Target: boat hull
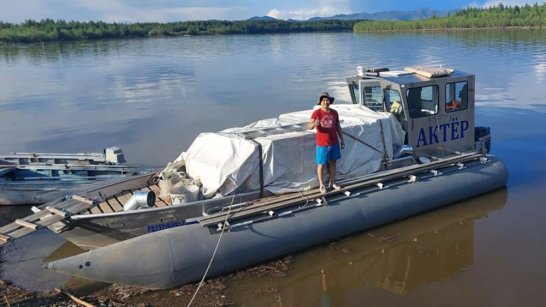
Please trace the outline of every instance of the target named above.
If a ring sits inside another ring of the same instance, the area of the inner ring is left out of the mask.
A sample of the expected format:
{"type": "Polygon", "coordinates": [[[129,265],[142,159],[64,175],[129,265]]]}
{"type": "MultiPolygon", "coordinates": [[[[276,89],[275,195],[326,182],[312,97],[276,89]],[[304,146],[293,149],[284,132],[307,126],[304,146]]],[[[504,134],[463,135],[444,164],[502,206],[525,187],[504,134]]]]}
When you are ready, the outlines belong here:
{"type": "Polygon", "coordinates": [[[382,188],[352,191],[350,196],[339,194],[328,199],[327,205],[239,227],[234,227],[223,233],[196,223],[144,235],[74,256],[52,262],[47,265],[48,269],[93,280],[131,285],[154,289],[169,288],[196,281],[202,278],[218,242],[220,243],[207,277],[217,276],[320,244],[336,240],[346,236],[482,194],[504,187],[508,177],[504,164],[491,155],[487,163],[476,163],[456,171],[419,178],[416,182],[400,181],[390,183],[382,188]]]}
{"type": "Polygon", "coordinates": [[[0,176],[0,205],[38,205],[46,203],[69,194],[80,193],[94,186],[136,175],[145,172],[134,166],[102,165],[80,166],[81,172],[86,174],[81,176],[76,175],[51,177],[24,177],[28,175],[47,173],[59,167],[55,165],[49,168],[42,166],[25,166],[25,169],[15,169],[13,174],[14,178],[7,180],[0,176]]]}

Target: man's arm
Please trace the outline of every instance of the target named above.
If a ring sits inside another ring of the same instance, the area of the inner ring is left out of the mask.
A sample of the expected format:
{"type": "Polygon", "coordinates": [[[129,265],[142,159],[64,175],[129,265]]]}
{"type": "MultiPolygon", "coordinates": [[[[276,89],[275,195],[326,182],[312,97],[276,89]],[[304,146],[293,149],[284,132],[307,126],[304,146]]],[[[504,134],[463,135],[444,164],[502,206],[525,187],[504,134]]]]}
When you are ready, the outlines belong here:
{"type": "Polygon", "coordinates": [[[314,129],[317,124],[318,120],[316,120],[312,118],[311,118],[309,122],[308,121],[307,129],[314,129]]]}
{"type": "Polygon", "coordinates": [[[344,139],[342,130],[340,124],[339,119],[337,120],[336,129],[337,133],[340,140],[340,147],[343,148],[345,147],[344,139]]]}
{"type": "Polygon", "coordinates": [[[307,128],[310,129],[314,129],[315,127],[320,125],[320,122],[317,117],[316,111],[312,113],[310,120],[308,123],[307,128]]]}

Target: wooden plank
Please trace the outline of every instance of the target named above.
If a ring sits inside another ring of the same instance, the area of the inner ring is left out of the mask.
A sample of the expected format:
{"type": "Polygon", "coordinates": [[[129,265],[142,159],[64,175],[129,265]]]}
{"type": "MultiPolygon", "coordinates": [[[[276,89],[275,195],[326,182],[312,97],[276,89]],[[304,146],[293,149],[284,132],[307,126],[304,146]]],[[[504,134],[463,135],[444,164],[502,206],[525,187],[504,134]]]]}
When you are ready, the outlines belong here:
{"type": "Polygon", "coordinates": [[[62,220],[68,215],[81,213],[91,208],[96,209],[94,202],[85,202],[70,200],[61,203],[56,207],[47,206],[45,211],[43,210],[13,222],[0,228],[0,240],[0,245],[3,244],[2,239],[3,238],[8,240],[22,237],[43,227],[47,227],[62,220]]]}
{"type": "Polygon", "coordinates": [[[90,208],[91,215],[92,214],[99,214],[103,213],[100,209],[100,208],[96,206],[97,207],[94,207],[90,208]]]}
{"type": "Polygon", "coordinates": [[[31,226],[30,229],[35,227],[30,225],[46,226],[56,222],[62,219],[62,218],[46,210],[41,211],[33,214],[18,220],[19,222],[15,221],[0,228],[0,233],[7,234],[17,229],[23,227],[27,227],[21,224],[27,223],[31,223],[27,226],[31,226]]]}
{"type": "Polygon", "coordinates": [[[121,204],[115,197],[111,197],[106,200],[110,206],[114,209],[115,212],[118,212],[123,211],[123,204],[121,204]]]}
{"type": "Polygon", "coordinates": [[[157,196],[156,195],[156,199],[154,205],[156,207],[166,207],[170,205],[168,204],[161,198],[157,196]]]}
{"type": "Polygon", "coordinates": [[[57,208],[64,210],[70,214],[78,214],[82,213],[91,208],[92,208],[96,207],[96,203],[88,204],[90,203],[76,202],[72,202],[65,205],[67,206],[61,206],[57,208]]]}
{"type": "Polygon", "coordinates": [[[52,213],[62,217],[65,218],[68,216],[68,213],[64,211],[58,209],[50,206],[46,206],[46,210],[52,213]]]}
{"type": "Polygon", "coordinates": [[[120,193],[120,191],[129,190],[137,187],[146,186],[150,180],[156,175],[150,172],[149,174],[133,176],[130,177],[126,180],[121,181],[112,183],[111,185],[103,186],[97,188],[89,191],[85,194],[87,198],[94,199],[102,199],[107,198],[120,193]]]}
{"type": "Polygon", "coordinates": [[[6,235],[0,234],[0,240],[3,241],[4,241],[4,243],[10,240],[11,238],[11,237],[6,235]]]}
{"type": "Polygon", "coordinates": [[[114,212],[107,202],[105,201],[106,202],[101,202],[98,207],[99,207],[102,212],[106,213],[110,213],[114,212]]]}
{"type": "Polygon", "coordinates": [[[131,191],[123,191],[122,193],[115,195],[115,196],[119,202],[123,205],[126,204],[128,200],[132,197],[132,195],[131,191]]]}
{"type": "Polygon", "coordinates": [[[85,198],[81,196],[77,195],[73,195],[71,198],[78,201],[90,204],[94,204],[94,201],[87,198],[85,198]]]}
{"type": "Polygon", "coordinates": [[[29,228],[23,227],[19,229],[18,229],[11,233],[10,232],[10,236],[15,239],[16,238],[20,238],[31,233],[35,231],[35,230],[29,228]]]}
{"type": "MultiPolygon", "coordinates": [[[[7,234],[19,228],[21,228],[21,225],[15,222],[10,223],[0,228],[0,233],[5,234],[7,234]]],[[[28,219],[29,217],[33,217],[35,216],[34,214],[28,217],[25,217],[25,219],[28,219]]]]}
{"type": "Polygon", "coordinates": [[[0,234],[4,235],[8,235],[14,238],[17,238],[25,235],[41,227],[46,227],[51,225],[60,221],[68,215],[73,214],[79,214],[84,212],[89,209],[91,213],[102,213],[97,207],[95,201],[77,195],[73,195],[72,199],[59,204],[55,207],[50,207],[46,209],[4,226],[0,228],[0,234]]]}
{"type": "Polygon", "coordinates": [[[21,226],[26,227],[33,230],[37,230],[38,229],[38,225],[33,223],[28,222],[21,219],[17,219],[16,218],[15,223],[21,226]]]}

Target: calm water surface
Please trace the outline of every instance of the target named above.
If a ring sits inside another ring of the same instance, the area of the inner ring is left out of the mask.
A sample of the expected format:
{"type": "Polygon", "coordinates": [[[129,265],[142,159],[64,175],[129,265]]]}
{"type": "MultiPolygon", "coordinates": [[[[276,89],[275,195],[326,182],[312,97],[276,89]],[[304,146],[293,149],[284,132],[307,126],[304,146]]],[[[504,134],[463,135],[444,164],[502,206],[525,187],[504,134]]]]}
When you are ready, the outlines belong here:
{"type": "MultiPolygon", "coordinates": [[[[160,168],[188,147],[198,133],[244,125],[257,119],[274,117],[282,113],[312,108],[320,92],[326,90],[336,97],[336,103],[349,102],[344,79],[355,74],[357,65],[398,68],[418,64],[452,67],[476,74],[477,124],[491,126],[493,135],[492,151],[506,162],[510,175],[507,189],[495,192],[417,217],[389,225],[296,255],[286,277],[279,278],[261,277],[230,281],[228,288],[232,301],[245,306],[367,306],[528,306],[542,303],[546,281],[546,233],[543,226],[546,222],[546,120],[546,33],[542,30],[410,34],[360,34],[346,33],[200,37],[111,41],[0,47],[0,152],[25,151],[47,151],[66,152],[99,151],[111,145],[122,147],[129,162],[160,168]]],[[[29,288],[46,289],[67,282],[68,278],[40,271],[44,260],[58,257],[66,247],[63,240],[42,231],[13,245],[1,270],[2,277],[29,288]],[[45,241],[48,248],[28,248],[36,241],[45,241]]],[[[0,212],[5,220],[26,213],[10,208],[0,212]]]]}

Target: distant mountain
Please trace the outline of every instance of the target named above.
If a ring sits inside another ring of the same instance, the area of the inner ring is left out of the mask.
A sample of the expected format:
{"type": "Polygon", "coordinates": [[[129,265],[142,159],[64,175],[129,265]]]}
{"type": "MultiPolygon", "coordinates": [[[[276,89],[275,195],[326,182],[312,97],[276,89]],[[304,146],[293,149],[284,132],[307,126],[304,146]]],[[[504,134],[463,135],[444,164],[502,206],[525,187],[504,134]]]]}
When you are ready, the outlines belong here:
{"type": "MultiPolygon", "coordinates": [[[[444,17],[449,14],[453,14],[457,11],[440,11],[428,9],[419,9],[421,10],[403,11],[385,11],[373,13],[340,14],[329,17],[313,17],[308,19],[308,21],[331,20],[331,19],[346,20],[386,20],[401,21],[416,20],[428,18],[435,16],[438,17],[444,17]]],[[[272,17],[266,16],[260,17],[256,16],[248,19],[250,20],[279,20],[272,17]]],[[[297,21],[291,19],[287,21],[297,21]]]]}
{"type": "Polygon", "coordinates": [[[360,19],[373,20],[397,20],[402,21],[415,20],[429,18],[434,16],[439,17],[444,17],[450,14],[452,14],[456,11],[440,11],[428,9],[419,9],[421,10],[405,11],[385,11],[373,13],[366,13],[344,14],[335,15],[331,17],[315,17],[308,20],[312,20],[336,19],[345,20],[356,20],[360,19]]]}
{"type": "Polygon", "coordinates": [[[259,21],[271,21],[280,20],[273,17],[267,16],[255,16],[248,19],[246,20],[259,21]]]}

